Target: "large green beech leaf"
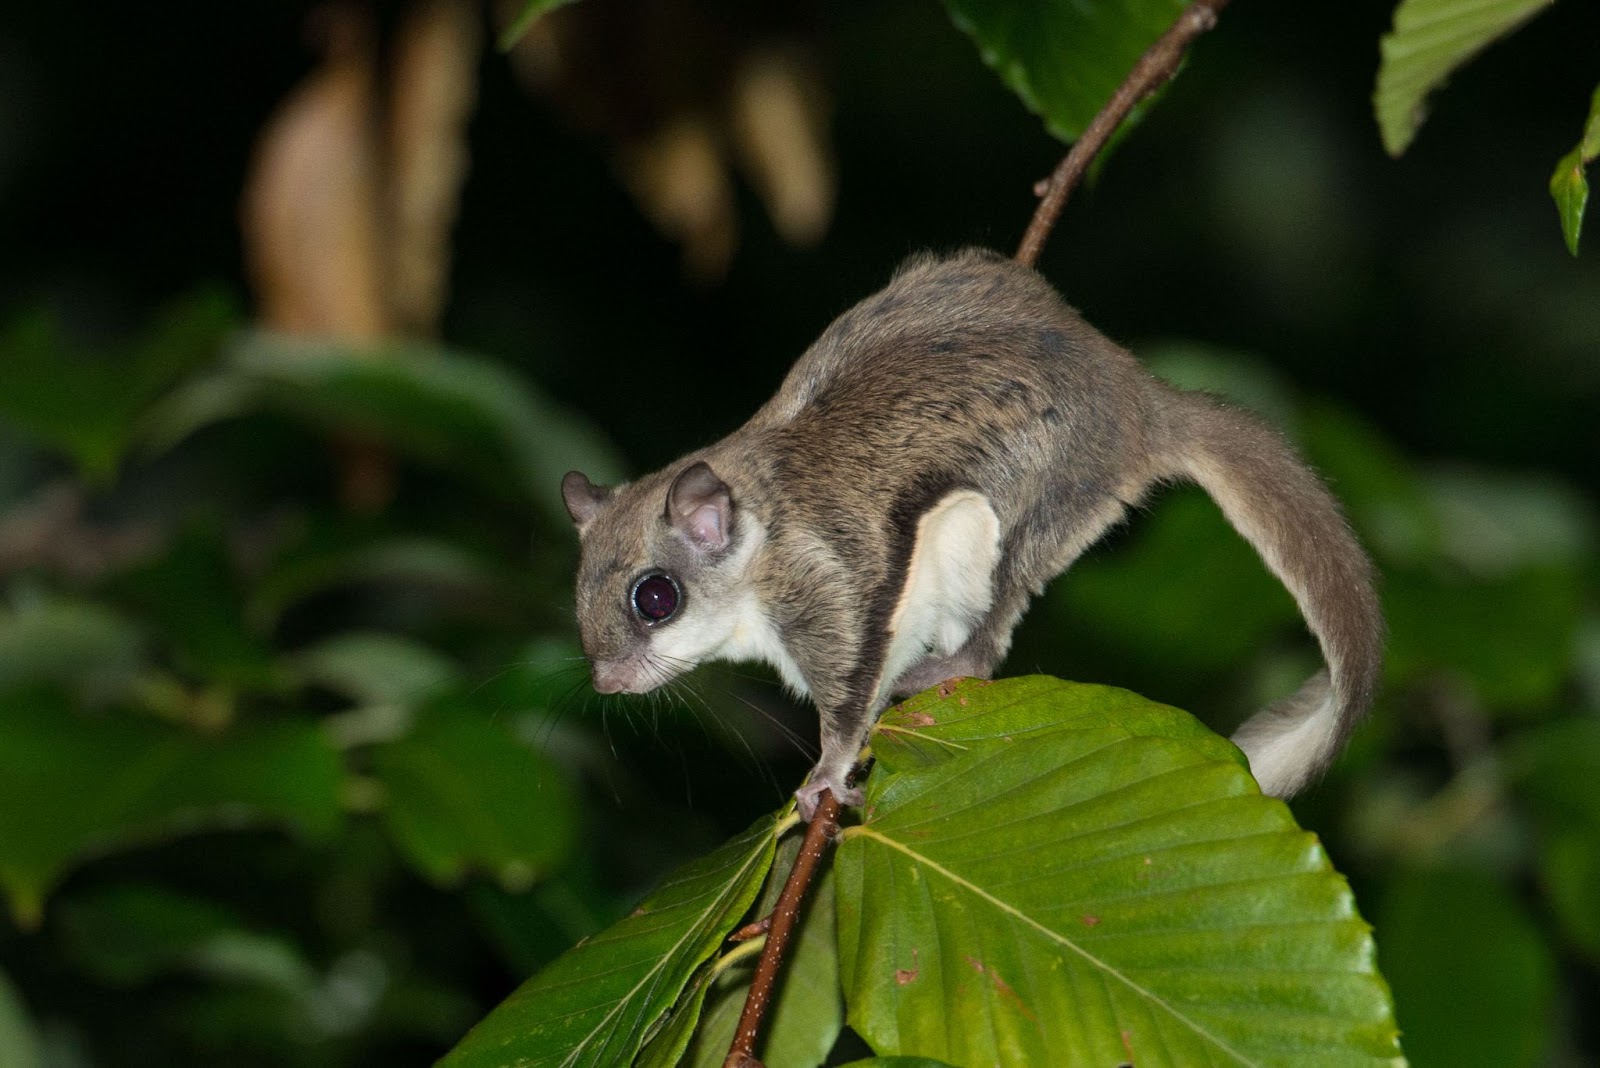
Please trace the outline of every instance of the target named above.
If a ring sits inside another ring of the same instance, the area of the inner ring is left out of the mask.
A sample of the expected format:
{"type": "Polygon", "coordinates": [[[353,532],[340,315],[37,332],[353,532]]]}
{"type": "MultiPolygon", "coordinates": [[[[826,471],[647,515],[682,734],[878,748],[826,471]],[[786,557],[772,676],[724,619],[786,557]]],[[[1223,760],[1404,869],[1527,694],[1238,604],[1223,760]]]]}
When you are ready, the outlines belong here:
{"type": "Polygon", "coordinates": [[[776,817],[764,817],[713,853],[682,868],[626,918],[573,949],[523,985],[472,1030],[440,1063],[443,1068],[533,1068],[548,1066],[606,1068],[629,1064],[677,1001],[701,964],[710,958],[755,899],[772,864],[779,825],[776,817]]]}
{"type": "Polygon", "coordinates": [[[1581,229],[1589,192],[1585,171],[1586,166],[1600,155],[1600,88],[1597,88],[1592,98],[1589,114],[1579,144],[1559,160],[1550,181],[1550,191],[1558,209],[1565,241],[1572,255],[1578,254],[1581,229]]]}
{"type": "MultiPolygon", "coordinates": [[[[852,1027],[880,1054],[932,1057],[958,1064],[1369,1065],[1401,1063],[1389,994],[1376,970],[1371,932],[1315,837],[1297,827],[1285,805],[1262,796],[1234,753],[1200,741],[1187,714],[1124,696],[1095,712],[1094,700],[1057,703],[1039,682],[1026,680],[952,692],[946,700],[978,724],[991,701],[1016,729],[919,751],[930,763],[882,760],[867,782],[863,823],[844,829],[836,860],[841,973],[852,1027]],[[1036,699],[1012,701],[1012,687],[1039,687],[1036,699]]],[[[926,707],[924,732],[937,732],[942,712],[926,707]]],[[[880,730],[873,747],[888,750],[880,730]]]]}
{"type": "Polygon", "coordinates": [[[874,728],[873,751],[879,765],[891,772],[925,767],[976,749],[1008,746],[1028,736],[1068,729],[1111,728],[1132,736],[1164,737],[1182,741],[1217,760],[1246,764],[1238,749],[1187,714],[1119,688],[1066,681],[1037,674],[996,682],[968,678],[950,682],[912,697],[889,709],[874,728]]]}
{"type": "Polygon", "coordinates": [[[373,754],[374,771],[385,788],[384,821],[401,852],[423,875],[440,884],[456,883],[470,870],[488,870],[508,890],[525,890],[565,858],[573,845],[577,806],[565,778],[547,757],[521,744],[502,728],[472,711],[444,702],[423,714],[409,733],[394,742],[377,747],[373,754]]]}
{"type": "Polygon", "coordinates": [[[1395,9],[1392,30],[1380,40],[1381,59],[1373,101],[1383,143],[1391,155],[1399,156],[1409,145],[1426,116],[1425,98],[1456,69],[1498,38],[1506,34],[1551,4],[1554,0],[1402,0],[1395,9]]]}
{"type": "Polygon", "coordinates": [[[1172,23],[1187,4],[1182,0],[1096,0],[1073,3],[1042,3],[1037,0],[945,0],[954,21],[976,41],[983,59],[1030,110],[1041,116],[1051,133],[1067,142],[1076,139],[1130,71],[1137,59],[1172,23]]]}
{"type": "Polygon", "coordinates": [[[114,714],[91,719],[78,714],[58,695],[23,691],[0,698],[0,884],[20,922],[29,925],[38,921],[45,896],[69,867],[88,858],[183,833],[258,824],[289,826],[308,836],[326,838],[340,823],[340,788],[344,774],[337,754],[316,726],[303,722],[240,725],[213,736],[114,714]]]}
{"type": "Polygon", "coordinates": [[[558,489],[564,472],[578,467],[600,482],[616,481],[622,468],[615,452],[590,424],[535,392],[528,384],[489,360],[418,342],[395,343],[368,349],[257,332],[240,335],[221,371],[174,394],[146,422],[147,441],[160,449],[215,421],[258,410],[280,411],[335,430],[377,437],[421,458],[473,473],[492,487],[533,502],[563,528],[569,521],[558,489]]]}

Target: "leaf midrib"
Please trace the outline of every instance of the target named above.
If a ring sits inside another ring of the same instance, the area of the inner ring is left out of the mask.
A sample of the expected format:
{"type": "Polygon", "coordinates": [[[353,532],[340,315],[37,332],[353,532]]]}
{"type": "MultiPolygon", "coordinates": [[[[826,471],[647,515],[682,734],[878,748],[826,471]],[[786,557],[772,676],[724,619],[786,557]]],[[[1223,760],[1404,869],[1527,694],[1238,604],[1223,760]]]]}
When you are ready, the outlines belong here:
{"type": "Polygon", "coordinates": [[[1154,992],[1146,988],[1112,965],[1096,956],[1061,933],[1045,925],[1028,914],[925,855],[865,825],[859,825],[843,830],[840,838],[863,838],[870,839],[895,850],[985,902],[996,909],[1038,932],[1048,940],[1069,949],[1106,975],[1114,978],[1136,994],[1162,1009],[1203,1039],[1250,1068],[1262,1068],[1257,1062],[1251,1060],[1154,992]]]}

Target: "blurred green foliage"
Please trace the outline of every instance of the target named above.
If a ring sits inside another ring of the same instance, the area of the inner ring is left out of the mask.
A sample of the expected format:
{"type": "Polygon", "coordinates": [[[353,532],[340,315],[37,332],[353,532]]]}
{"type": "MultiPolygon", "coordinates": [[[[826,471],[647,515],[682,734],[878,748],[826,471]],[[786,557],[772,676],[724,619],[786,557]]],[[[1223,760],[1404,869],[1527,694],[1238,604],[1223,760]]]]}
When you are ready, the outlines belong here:
{"type": "MultiPolygon", "coordinates": [[[[567,465],[604,479],[624,455],[649,468],[738,424],[831,314],[875,286],[909,248],[977,241],[1007,246],[1056,152],[934,4],[830,6],[843,193],[832,237],[816,254],[783,250],[752,210],[740,259],[720,290],[682,286],[673,252],[615,195],[603,153],[559,126],[487,60],[445,344],[355,348],[284,341],[248,324],[234,238],[239,181],[259,119],[303,71],[299,3],[105,13],[85,27],[36,4],[0,12],[0,888],[0,1066],[430,1063],[527,976],[627,911],[673,864],[700,856],[777,804],[803,773],[816,724],[764,678],[706,670],[687,699],[640,706],[594,699],[573,642],[569,585],[575,546],[555,493],[567,465]],[[354,508],[340,491],[351,448],[376,450],[392,478],[381,510],[354,508]]],[[[1592,118],[1594,6],[1566,2],[1457,73],[1404,162],[1383,160],[1369,110],[1373,49],[1392,4],[1236,5],[1063,223],[1042,269],[1116,337],[1196,339],[1136,346],[1168,378],[1229,393],[1280,422],[1332,482],[1381,567],[1392,634],[1386,691],[1374,716],[1323,786],[1298,802],[1371,918],[1413,1064],[1592,1064],[1600,1047],[1600,594],[1595,509],[1600,473],[1600,268],[1559,251],[1538,183],[1592,118]]],[[[1155,503],[1035,605],[1010,667],[1120,684],[1202,713],[1218,727],[1295,685],[1316,661],[1285,597],[1202,497],[1176,492],[1155,503]]],[[[1562,212],[1577,250],[1570,172],[1562,212]]]]}

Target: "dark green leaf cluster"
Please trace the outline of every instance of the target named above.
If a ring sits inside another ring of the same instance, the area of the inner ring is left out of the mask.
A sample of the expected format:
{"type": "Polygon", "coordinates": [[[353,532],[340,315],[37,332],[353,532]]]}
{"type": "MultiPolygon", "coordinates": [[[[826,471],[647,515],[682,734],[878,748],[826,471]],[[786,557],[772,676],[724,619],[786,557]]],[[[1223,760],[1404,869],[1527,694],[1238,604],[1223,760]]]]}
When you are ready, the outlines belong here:
{"type": "MultiPolygon", "coordinates": [[[[606,893],[565,902],[581,827],[578,764],[595,759],[592,741],[558,721],[582,668],[560,619],[571,549],[554,487],[568,465],[616,474],[608,447],[596,433],[487,360],[440,349],[311,345],[235,330],[225,304],[207,298],[180,305],[148,339],[118,354],[76,353],[47,317],[13,325],[0,345],[4,423],[26,465],[0,516],[0,886],[9,920],[7,969],[48,1005],[55,982],[119,991],[119,1011],[79,1021],[92,1032],[150,1033],[149,1064],[221,1056],[233,1063],[328,1063],[383,1050],[442,1048],[473,1020],[472,978],[489,949],[480,931],[497,923],[558,932],[525,957],[507,934],[503,967],[531,968],[614,909],[606,893]],[[380,524],[339,499],[341,447],[356,440],[388,459],[388,514],[380,524]],[[470,955],[430,948],[428,929],[476,941],[470,955]],[[530,528],[544,548],[527,554],[530,528]]],[[[0,1063],[33,1064],[40,1039],[6,985],[0,988],[0,1063]]]]}

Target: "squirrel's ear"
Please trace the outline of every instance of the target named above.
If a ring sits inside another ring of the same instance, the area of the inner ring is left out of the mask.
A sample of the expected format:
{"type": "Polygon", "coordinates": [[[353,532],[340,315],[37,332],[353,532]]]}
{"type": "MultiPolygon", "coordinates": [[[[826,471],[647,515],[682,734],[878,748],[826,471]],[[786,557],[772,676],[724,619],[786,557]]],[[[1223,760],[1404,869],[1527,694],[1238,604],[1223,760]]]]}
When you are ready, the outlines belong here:
{"type": "Polygon", "coordinates": [[[705,462],[701,461],[687,468],[676,477],[668,493],[665,517],[689,543],[703,552],[712,553],[725,549],[731,539],[733,520],[733,502],[728,488],[705,462]]]}
{"type": "Polygon", "coordinates": [[[570,471],[562,479],[562,493],[565,505],[573,521],[580,531],[611,500],[612,490],[607,487],[596,486],[580,471],[570,471]]]}

